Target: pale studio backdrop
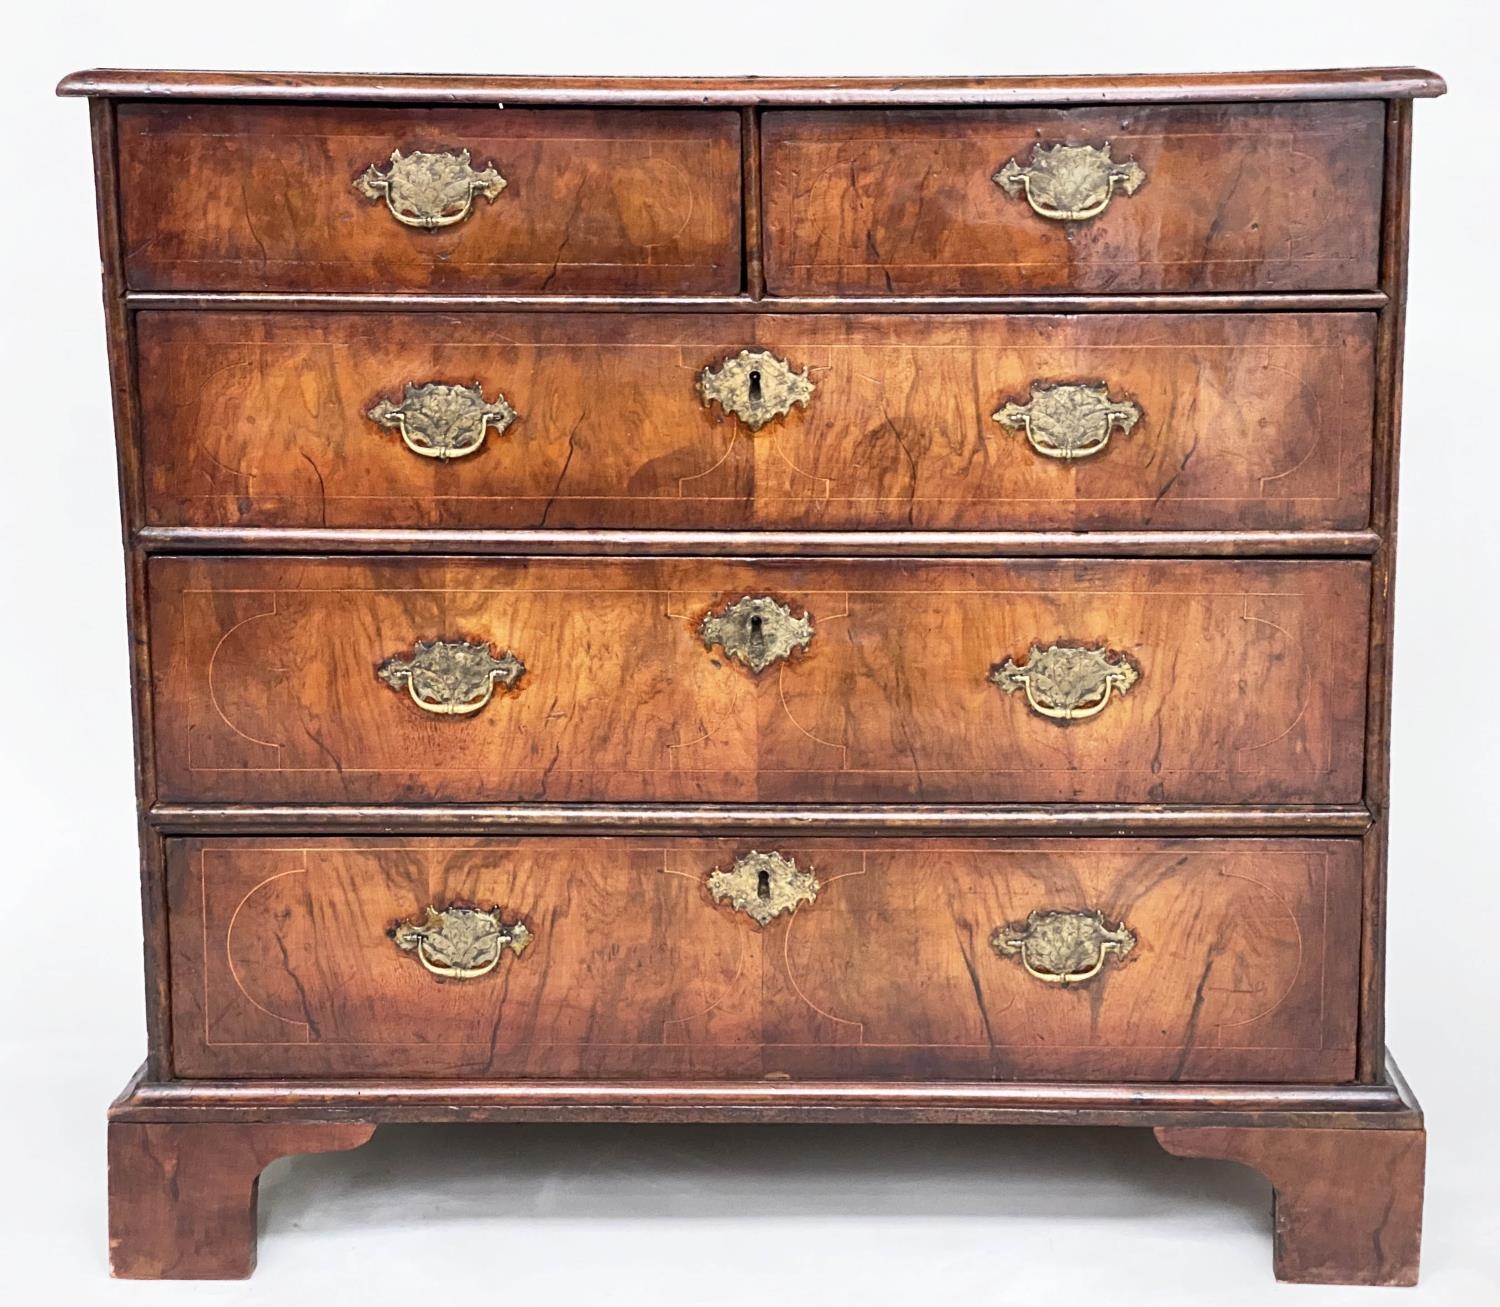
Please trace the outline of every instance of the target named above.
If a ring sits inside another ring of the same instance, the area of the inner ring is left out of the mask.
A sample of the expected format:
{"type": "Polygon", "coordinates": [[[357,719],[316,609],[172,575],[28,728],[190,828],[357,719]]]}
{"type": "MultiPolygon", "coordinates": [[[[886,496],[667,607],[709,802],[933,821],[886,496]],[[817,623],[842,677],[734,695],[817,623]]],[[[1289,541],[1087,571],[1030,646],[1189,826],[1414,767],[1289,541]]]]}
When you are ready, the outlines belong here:
{"type": "Polygon", "coordinates": [[[1449,98],[1417,104],[1395,701],[1389,1036],[1427,1109],[1432,1139],[1423,1287],[1388,1300],[1459,1307],[1500,1301],[1497,1013],[1500,1009],[1500,745],[1500,271],[1500,97],[1495,90],[1500,29],[1493,0],[1265,0],[1228,6],[1193,0],[752,4],[509,4],[468,0],[263,0],[243,4],[95,0],[11,7],[5,22],[0,201],[0,374],[6,419],[0,450],[1,791],[9,807],[1,896],[0,1268],[11,1300],[94,1303],[521,1301],[576,1304],[1023,1302],[1362,1304],[1381,1291],[1276,1287],[1270,1276],[1268,1192],[1258,1176],[1226,1164],[1176,1162],[1138,1132],[605,1129],[391,1129],[358,1153],[276,1164],[263,1185],[261,1267],[248,1285],[114,1284],[105,1279],[103,1109],[141,1058],[143,1035],[123,601],[86,110],[50,94],[60,75],[87,65],[489,73],[898,75],[1242,70],[1389,64],[1426,65],[1449,78],[1449,98]]]}

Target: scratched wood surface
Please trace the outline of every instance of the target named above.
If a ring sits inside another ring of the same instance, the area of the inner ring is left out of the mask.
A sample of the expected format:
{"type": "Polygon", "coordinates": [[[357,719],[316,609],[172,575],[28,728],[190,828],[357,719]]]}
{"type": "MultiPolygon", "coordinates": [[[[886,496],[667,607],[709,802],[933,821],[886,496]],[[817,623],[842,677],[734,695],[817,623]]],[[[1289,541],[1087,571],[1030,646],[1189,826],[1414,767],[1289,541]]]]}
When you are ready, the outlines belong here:
{"type": "Polygon", "coordinates": [[[1369,565],[1356,561],[737,562],[695,559],[345,560],[159,557],[151,561],[153,685],[160,799],[191,801],[753,800],[1214,802],[1351,803],[1360,798],[1369,565]],[[1139,669],[1139,682],[1092,719],[1063,724],[1040,716],[987,679],[994,665],[1060,641],[1104,646],[1139,669]],[[431,639],[484,641],[526,664],[520,683],[471,716],[436,718],[376,678],[377,665],[431,639]],[[702,616],[746,595],[769,596],[812,618],[810,645],[757,674],[701,640],[702,616]]]}
{"type": "Polygon", "coordinates": [[[1373,401],[1374,314],[1179,314],[1112,316],[903,316],[344,313],[143,312],[137,319],[146,511],[153,526],[608,528],[1246,529],[1357,528],[1368,523],[1373,401]],[[445,462],[419,457],[367,414],[380,399],[399,402],[404,382],[481,383],[487,400],[502,394],[520,417],[475,454],[445,462]],[[1129,435],[1116,432],[1103,452],[1070,463],[1042,456],[991,416],[1006,402],[1027,403],[1033,383],[1102,382],[1142,414],[1129,435]],[[754,433],[697,392],[698,373],[747,347],[769,350],[807,372],[816,386],[810,403],[754,433]]]}
{"type": "Polygon", "coordinates": [[[220,839],[173,841],[169,856],[173,951],[175,1068],[179,1075],[625,1076],[634,1077],[964,1077],[977,1079],[1339,1081],[1353,1076],[1359,850],[1356,841],[949,840],[834,840],[791,834],[754,845],[782,852],[818,878],[816,897],[763,927],[708,893],[707,877],[752,847],[724,839],[220,839]],[[1136,947],[1076,987],[1042,983],[989,944],[995,928],[1023,925],[1032,910],[1098,910],[1136,935],[1136,947]],[[479,979],[436,978],[387,937],[396,923],[454,903],[499,907],[533,931],[531,946],[479,979]]]}
{"type": "Polygon", "coordinates": [[[735,293],[742,283],[739,114],[729,111],[449,108],[264,107],[126,103],[117,107],[124,270],[132,289],[326,291],[404,290],[578,293],[735,293]],[[467,148],[476,169],[492,163],[509,184],[493,202],[479,199],[467,220],[433,232],[402,226],[379,201],[359,196],[352,184],[371,164],[387,166],[392,151],[455,152],[467,148]]]}
{"type": "Polygon", "coordinates": [[[1384,104],[1371,102],[943,111],[767,111],[762,136],[767,283],[772,293],[948,294],[1032,291],[1224,291],[1358,289],[1377,285],[1383,162],[1384,104]],[[1135,159],[1147,177],[1133,196],[1117,195],[1099,217],[1067,224],[1035,215],[1024,198],[1009,198],[991,179],[1013,157],[1024,167],[1035,144],[1109,145],[1114,162],[1135,159]]]}

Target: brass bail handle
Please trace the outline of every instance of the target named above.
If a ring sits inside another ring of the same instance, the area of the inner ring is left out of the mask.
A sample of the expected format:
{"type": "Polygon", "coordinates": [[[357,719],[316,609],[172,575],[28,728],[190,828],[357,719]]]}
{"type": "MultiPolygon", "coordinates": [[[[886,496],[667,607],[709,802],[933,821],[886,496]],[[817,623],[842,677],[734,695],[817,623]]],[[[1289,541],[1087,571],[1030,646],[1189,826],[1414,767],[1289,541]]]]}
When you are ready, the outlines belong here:
{"type": "Polygon", "coordinates": [[[487,909],[451,904],[443,910],[428,905],[420,922],[400,921],[387,933],[398,948],[414,955],[425,970],[440,978],[465,980],[481,978],[495,970],[507,948],[520,958],[535,936],[521,918],[507,924],[500,906],[487,909]]]}
{"type": "Polygon", "coordinates": [[[1130,399],[1112,399],[1106,383],[1074,382],[1052,383],[1033,381],[1026,402],[1009,401],[991,415],[1000,426],[1023,433],[1030,447],[1037,453],[1051,459],[1070,461],[1097,455],[1106,448],[1115,429],[1127,436],[1142,418],[1141,408],[1130,399]]]}
{"type": "Polygon", "coordinates": [[[1033,643],[1023,664],[1010,657],[992,668],[987,679],[1009,695],[1021,689],[1030,710],[1044,718],[1064,723],[1089,719],[1104,711],[1115,695],[1125,695],[1140,677],[1138,669],[1125,655],[1104,648],[1058,643],[1044,649],[1033,643]]]}
{"type": "Polygon", "coordinates": [[[401,224],[426,231],[462,223],[470,214],[478,196],[493,202],[509,183],[491,164],[475,170],[469,149],[441,152],[414,151],[405,155],[398,148],[391,155],[385,172],[373,163],[353,182],[357,192],[369,200],[383,200],[391,215],[401,224]]]}
{"type": "Polygon", "coordinates": [[[467,716],[479,712],[491,701],[497,685],[510,690],[526,671],[525,664],[509,650],[496,658],[488,642],[434,640],[416,641],[411,658],[390,657],[376,667],[377,678],[394,690],[405,691],[418,709],[439,716],[467,716]]]}
{"type": "Polygon", "coordinates": [[[1052,221],[1083,222],[1102,214],[1118,192],[1130,197],[1146,180],[1145,170],[1133,160],[1114,162],[1109,142],[1099,146],[1079,144],[1034,145],[1029,163],[1022,165],[1013,157],[991,178],[1010,198],[1024,197],[1035,214],[1052,221]]]}
{"type": "Polygon", "coordinates": [[[1029,708],[1037,714],[1056,720],[1085,720],[1097,715],[1108,706],[1116,682],[1112,679],[1105,681],[1102,695],[1093,704],[1073,705],[1061,705],[1049,700],[1039,700],[1031,679],[1024,679],[1024,691],[1029,708]]]}
{"type": "Polygon", "coordinates": [[[399,403],[383,397],[367,411],[367,417],[382,427],[396,430],[406,448],[419,456],[445,462],[477,453],[484,444],[487,429],[502,435],[519,416],[503,395],[497,393],[493,401],[486,401],[481,383],[466,386],[439,382],[416,383],[405,383],[399,403]]]}
{"type": "Polygon", "coordinates": [[[1111,952],[1122,959],[1137,945],[1137,935],[1122,921],[1111,929],[1100,910],[1034,910],[1024,924],[998,927],[991,936],[991,946],[1001,957],[1018,957],[1026,973],[1042,983],[1064,985],[1084,983],[1101,973],[1111,952]]]}

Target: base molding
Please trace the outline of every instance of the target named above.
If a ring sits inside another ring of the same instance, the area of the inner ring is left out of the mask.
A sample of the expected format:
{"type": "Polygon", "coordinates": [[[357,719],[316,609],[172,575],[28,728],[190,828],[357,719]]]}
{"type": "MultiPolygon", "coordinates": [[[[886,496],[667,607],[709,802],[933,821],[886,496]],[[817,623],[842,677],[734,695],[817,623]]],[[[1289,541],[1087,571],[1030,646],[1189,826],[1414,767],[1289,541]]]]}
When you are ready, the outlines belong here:
{"type": "Polygon", "coordinates": [[[357,1081],[149,1081],[138,1075],[110,1108],[110,1120],[139,1122],[355,1122],[373,1124],[456,1122],[888,1123],[1165,1126],[1180,1125],[1274,1125],[1335,1128],[1417,1128],[1420,1111],[1393,1069],[1381,1083],[1319,1086],[1293,1085],[892,1082],[626,1082],[379,1080],[357,1081]]]}
{"type": "Polygon", "coordinates": [[[130,1278],[240,1278],[254,1267],[256,1182],[263,1168],[280,1156],[352,1149],[367,1141],[379,1124],[439,1122],[918,1123],[990,1125],[1110,1125],[1151,1128],[1169,1154],[1243,1162],[1267,1175],[1276,1191],[1275,1263],[1278,1279],[1313,1283],[1410,1284],[1417,1278],[1426,1138],[1421,1110],[1392,1062],[1380,1083],[1331,1086],[1271,1085],[721,1082],[696,1083],[187,1081],[146,1079],[144,1067],[109,1110],[111,1264],[115,1275],[130,1278]]]}

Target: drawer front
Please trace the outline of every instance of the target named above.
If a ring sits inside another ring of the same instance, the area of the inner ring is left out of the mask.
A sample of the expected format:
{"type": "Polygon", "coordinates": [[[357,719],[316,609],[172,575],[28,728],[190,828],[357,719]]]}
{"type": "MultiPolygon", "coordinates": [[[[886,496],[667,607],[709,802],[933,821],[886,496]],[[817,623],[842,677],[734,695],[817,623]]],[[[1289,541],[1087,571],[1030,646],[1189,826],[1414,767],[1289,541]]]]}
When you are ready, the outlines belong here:
{"type": "Polygon", "coordinates": [[[152,672],[159,791],[162,799],[243,801],[698,800],[707,801],[1354,802],[1361,798],[1369,564],[1357,561],[722,562],[702,559],[378,560],[154,559],[150,564],[152,672]]]}
{"type": "Polygon", "coordinates": [[[723,839],[218,839],[174,841],[169,850],[175,1070],[178,1075],[789,1078],[1339,1081],[1353,1078],[1359,942],[1359,846],[1352,841],[827,840],[791,834],[750,845],[723,839]]]}
{"type": "Polygon", "coordinates": [[[219,105],[122,104],[117,112],[126,278],[131,287],[148,290],[390,291],[731,294],[742,280],[739,116],[734,112],[246,107],[219,105]]]}
{"type": "Polygon", "coordinates": [[[1376,286],[1383,159],[1384,105],[1368,102],[951,112],[767,112],[762,137],[767,282],[773,293],[931,294],[1090,291],[1265,291],[1363,289],[1376,286]]]}
{"type": "Polygon", "coordinates": [[[1062,529],[1358,528],[1367,524],[1373,419],[1373,314],[934,316],[226,313],[145,312],[137,318],[148,520],[187,526],[1062,529]],[[750,407],[751,379],[724,366],[744,350],[764,353],[761,404],[777,376],[807,377],[812,388],[777,412],[750,407]]]}

